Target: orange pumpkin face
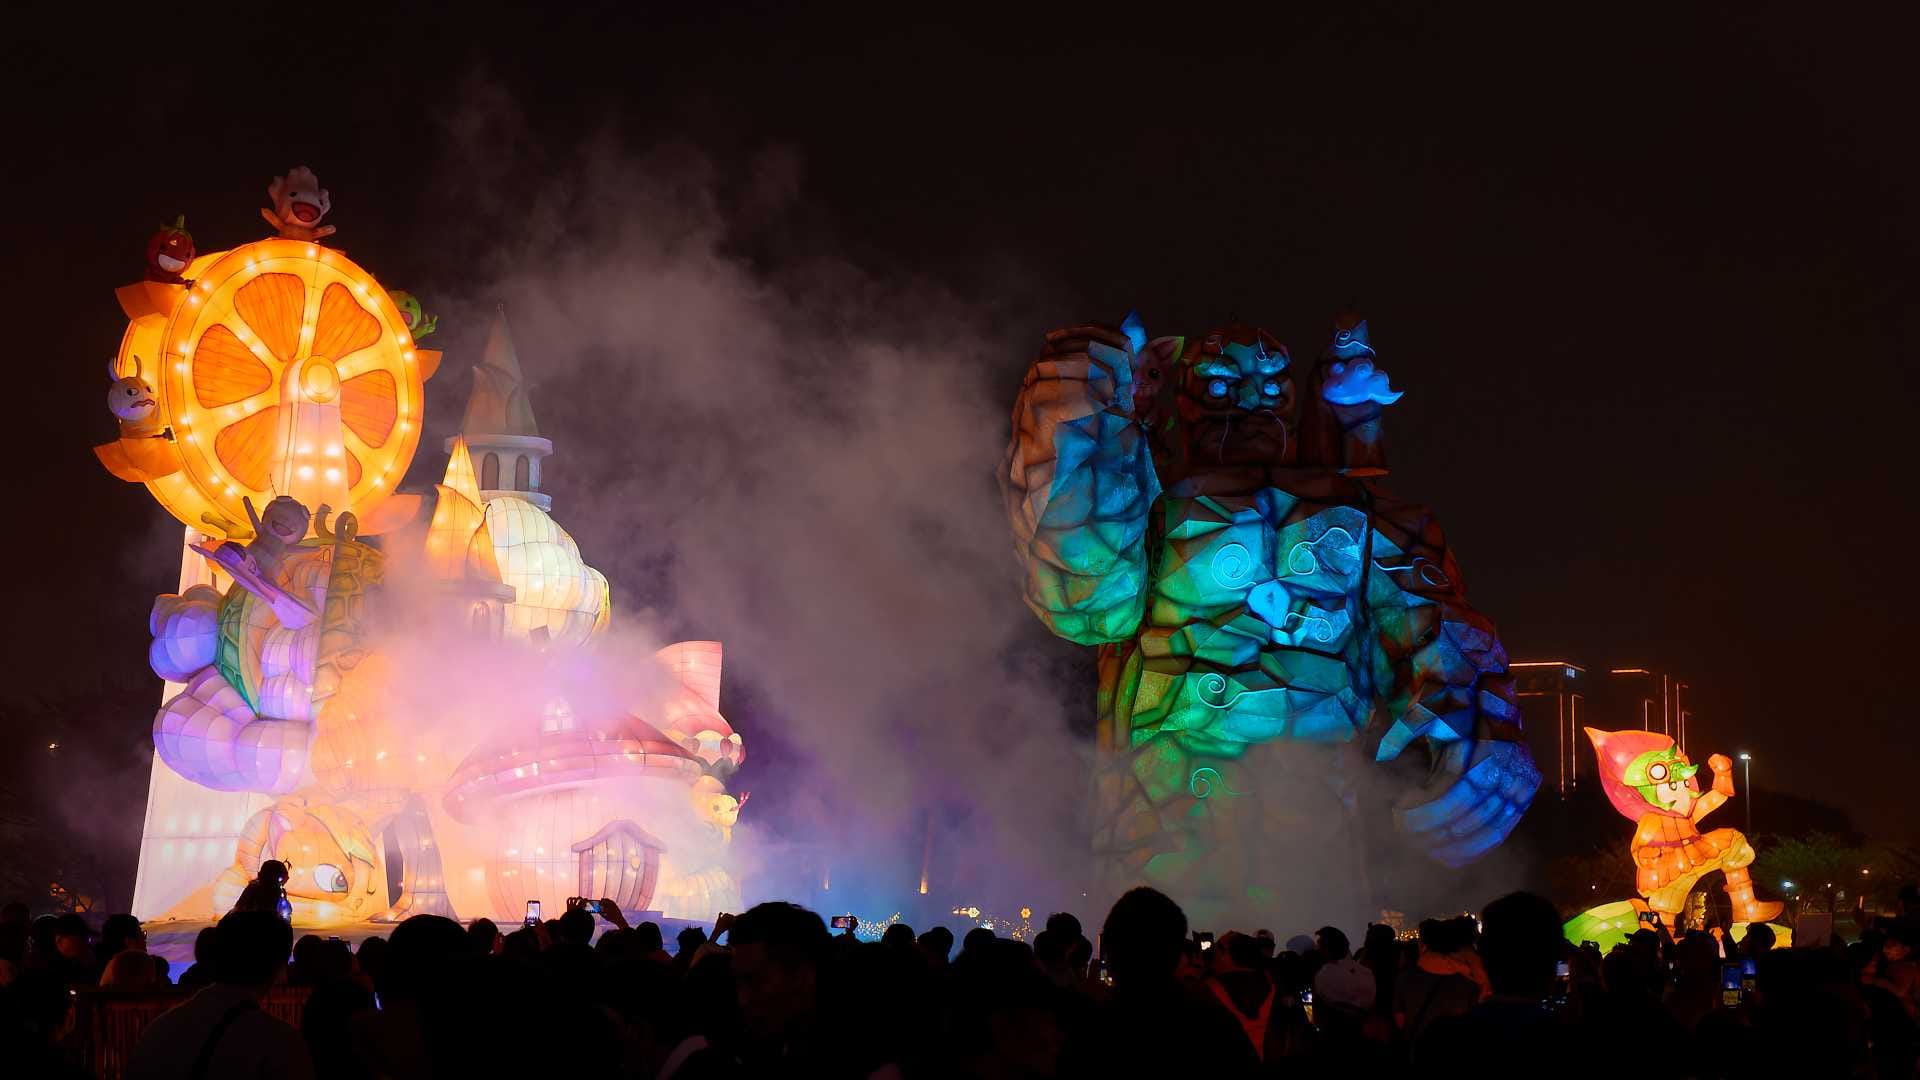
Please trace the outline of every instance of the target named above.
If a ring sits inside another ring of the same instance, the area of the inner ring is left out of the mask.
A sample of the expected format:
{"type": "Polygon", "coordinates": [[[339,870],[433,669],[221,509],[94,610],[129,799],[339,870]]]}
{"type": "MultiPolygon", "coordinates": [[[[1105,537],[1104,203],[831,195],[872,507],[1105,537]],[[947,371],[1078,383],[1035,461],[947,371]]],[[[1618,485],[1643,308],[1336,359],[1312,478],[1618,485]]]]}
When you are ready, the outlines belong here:
{"type": "Polygon", "coordinates": [[[146,275],[149,280],[178,284],[184,281],[182,273],[196,255],[193,239],[186,229],[183,218],[172,225],[164,226],[151,237],[146,248],[146,275]]]}

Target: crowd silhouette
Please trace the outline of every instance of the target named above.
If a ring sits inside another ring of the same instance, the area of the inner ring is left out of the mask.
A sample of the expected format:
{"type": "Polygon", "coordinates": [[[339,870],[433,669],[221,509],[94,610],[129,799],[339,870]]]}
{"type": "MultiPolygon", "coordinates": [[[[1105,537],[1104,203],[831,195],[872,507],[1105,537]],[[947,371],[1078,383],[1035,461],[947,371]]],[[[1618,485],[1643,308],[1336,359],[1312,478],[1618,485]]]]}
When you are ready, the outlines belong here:
{"type": "Polygon", "coordinates": [[[678,934],[670,951],[656,923],[631,926],[615,904],[572,904],[556,919],[511,929],[420,914],[361,944],[296,933],[266,899],[241,905],[194,941],[194,963],[173,978],[130,915],[109,916],[95,932],[83,915],[30,917],[23,904],[0,910],[0,1072],[15,1076],[90,1076],[73,1027],[78,994],[172,990],[179,1000],[144,1025],[123,1065],[128,1078],[577,1076],[685,1080],[719,1077],[1544,1076],[1853,1077],[1914,1079],[1920,1014],[1920,898],[1909,885],[1899,915],[1874,919],[1853,944],[1781,949],[1763,926],[1736,945],[1726,934],[1642,929],[1608,953],[1564,941],[1558,911],[1538,895],[1511,893],[1472,916],[1422,923],[1414,940],[1369,925],[1356,951],[1338,926],[1281,942],[1268,930],[1197,935],[1172,897],[1141,887],[1117,900],[1093,938],[1073,914],[1053,914],[1029,944],[974,927],[959,944],[945,926],[919,934],[897,922],[876,942],[861,942],[799,905],[771,902],[678,934]],[[261,1003],[293,987],[298,1024],[271,1015],[261,1003]]]}

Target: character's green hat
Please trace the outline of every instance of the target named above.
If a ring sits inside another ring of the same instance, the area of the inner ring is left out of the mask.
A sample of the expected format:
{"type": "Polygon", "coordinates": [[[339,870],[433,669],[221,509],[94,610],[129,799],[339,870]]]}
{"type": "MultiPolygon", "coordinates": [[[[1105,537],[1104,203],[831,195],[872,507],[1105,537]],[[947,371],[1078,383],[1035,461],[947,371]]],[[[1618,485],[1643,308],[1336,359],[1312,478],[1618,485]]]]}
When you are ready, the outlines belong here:
{"type": "Polygon", "coordinates": [[[1686,761],[1674,745],[1645,752],[1634,758],[1622,775],[1622,782],[1639,790],[1641,795],[1651,804],[1660,805],[1654,797],[1653,788],[1675,779],[1685,782],[1691,780],[1698,771],[1699,766],[1686,761]]]}

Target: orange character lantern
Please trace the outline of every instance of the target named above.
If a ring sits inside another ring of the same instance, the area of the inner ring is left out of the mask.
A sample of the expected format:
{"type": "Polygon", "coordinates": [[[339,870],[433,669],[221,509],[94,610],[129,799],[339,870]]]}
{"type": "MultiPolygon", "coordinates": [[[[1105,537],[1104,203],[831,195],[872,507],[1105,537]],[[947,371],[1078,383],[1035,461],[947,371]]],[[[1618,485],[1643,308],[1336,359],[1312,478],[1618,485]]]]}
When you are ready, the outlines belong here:
{"type": "Polygon", "coordinates": [[[1756,854],[1745,836],[1733,828],[1722,828],[1703,833],[1695,827],[1702,819],[1733,796],[1732,761],[1724,755],[1713,754],[1707,763],[1713,778],[1712,789],[1702,792],[1697,776],[1699,769],[1667,734],[1634,730],[1608,732],[1585,728],[1595,748],[1604,789],[1615,809],[1637,824],[1631,850],[1637,868],[1637,886],[1648,907],[1674,923],[1694,885],[1709,871],[1723,871],[1736,922],[1766,922],[1781,914],[1781,903],[1757,901],[1748,869],[1756,854]]]}

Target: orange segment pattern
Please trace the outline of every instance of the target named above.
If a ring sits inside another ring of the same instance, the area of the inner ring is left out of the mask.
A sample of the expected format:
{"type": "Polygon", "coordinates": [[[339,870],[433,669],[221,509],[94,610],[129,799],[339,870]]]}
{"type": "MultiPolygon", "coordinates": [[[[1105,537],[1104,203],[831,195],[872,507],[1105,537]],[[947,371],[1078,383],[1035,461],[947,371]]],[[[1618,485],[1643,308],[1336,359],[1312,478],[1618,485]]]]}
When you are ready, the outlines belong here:
{"type": "Polygon", "coordinates": [[[335,282],[326,288],[322,297],[311,351],[311,355],[339,361],[378,342],[381,336],[379,322],[354,299],[350,289],[335,282]]]}
{"type": "Polygon", "coordinates": [[[252,332],[259,337],[276,359],[284,363],[293,359],[299,343],[306,301],[306,286],[299,277],[289,273],[262,273],[241,287],[235,295],[234,309],[252,332]]]}
{"type": "Polygon", "coordinates": [[[245,487],[258,491],[268,490],[270,480],[270,465],[277,434],[279,407],[275,404],[220,430],[215,440],[215,452],[222,465],[245,487]]]}
{"type": "Polygon", "coordinates": [[[227,325],[215,324],[203,335],[195,351],[192,382],[197,400],[203,408],[215,408],[239,402],[268,390],[273,384],[272,373],[227,325]]]}
{"type": "Polygon", "coordinates": [[[384,446],[392,431],[397,417],[397,386],[394,377],[386,371],[377,370],[348,380],[342,385],[341,400],[342,421],[354,435],[370,447],[377,448],[384,446]]]}

